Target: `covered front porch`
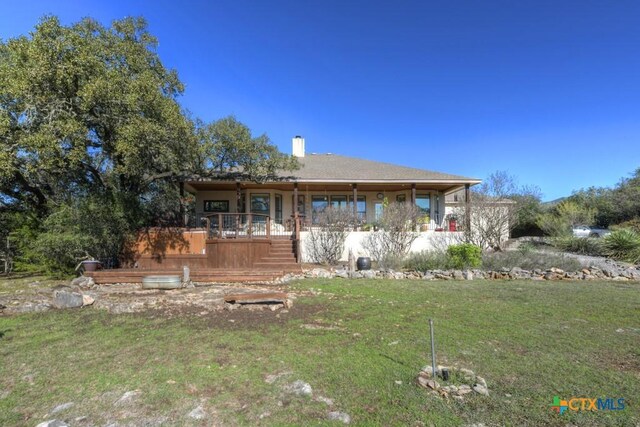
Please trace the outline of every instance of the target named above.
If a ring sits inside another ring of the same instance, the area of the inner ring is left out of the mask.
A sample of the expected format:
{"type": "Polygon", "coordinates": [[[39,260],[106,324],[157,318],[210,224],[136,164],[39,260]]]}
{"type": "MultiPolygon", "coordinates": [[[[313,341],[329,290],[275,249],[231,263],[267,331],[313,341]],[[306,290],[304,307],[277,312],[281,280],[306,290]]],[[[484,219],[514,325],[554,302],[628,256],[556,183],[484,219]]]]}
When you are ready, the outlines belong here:
{"type": "Polygon", "coordinates": [[[184,183],[183,189],[196,197],[190,212],[185,212],[185,226],[197,228],[205,228],[214,234],[243,236],[250,229],[255,233],[276,236],[291,236],[296,230],[295,221],[299,221],[297,230],[304,231],[318,223],[318,214],[328,207],[352,209],[355,216],[354,231],[364,231],[374,228],[386,204],[396,202],[416,204],[422,214],[416,224],[417,231],[460,231],[467,224],[461,224],[454,214],[452,194],[461,191],[465,200],[470,200],[469,184],[445,182],[439,183],[382,182],[374,183],[352,182],[319,183],[303,182],[282,182],[262,184],[247,182],[190,181],[184,183]],[[224,215],[230,213],[239,214],[235,218],[224,215]]]}

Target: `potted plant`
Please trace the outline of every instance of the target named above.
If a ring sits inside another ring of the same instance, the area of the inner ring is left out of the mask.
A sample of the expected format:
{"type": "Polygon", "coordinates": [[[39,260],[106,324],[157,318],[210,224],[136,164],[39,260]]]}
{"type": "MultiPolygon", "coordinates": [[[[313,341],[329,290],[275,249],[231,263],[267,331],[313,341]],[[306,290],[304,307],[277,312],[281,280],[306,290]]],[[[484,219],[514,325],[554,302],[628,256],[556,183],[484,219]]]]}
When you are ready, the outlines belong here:
{"type": "Polygon", "coordinates": [[[100,261],[96,260],[95,259],[95,258],[91,256],[87,256],[87,259],[81,261],[76,268],[77,271],[81,266],[83,268],[82,272],[93,272],[99,269],[101,265],[100,261]]]}

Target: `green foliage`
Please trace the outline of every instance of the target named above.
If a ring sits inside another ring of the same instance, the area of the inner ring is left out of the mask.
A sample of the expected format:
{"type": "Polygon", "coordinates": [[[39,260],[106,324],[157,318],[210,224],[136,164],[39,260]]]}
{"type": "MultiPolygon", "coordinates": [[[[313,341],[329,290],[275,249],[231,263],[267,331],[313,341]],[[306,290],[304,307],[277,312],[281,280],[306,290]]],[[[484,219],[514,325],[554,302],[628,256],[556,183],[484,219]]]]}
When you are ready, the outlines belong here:
{"type": "Polygon", "coordinates": [[[131,192],[137,195],[147,192],[150,184],[161,177],[195,166],[196,143],[191,122],[184,116],[175,98],[184,91],[175,71],[165,69],[155,50],[157,42],[147,30],[144,19],[128,18],[115,22],[108,28],[88,18],[70,26],[63,26],[56,17],[47,17],[39,23],[29,37],[19,37],[0,44],[0,85],[4,89],[0,101],[0,139],[4,140],[0,163],[0,193],[11,200],[43,210],[51,203],[60,204],[70,196],[83,195],[96,190],[131,192]]]}
{"type": "Polygon", "coordinates": [[[197,136],[200,143],[200,149],[205,167],[221,175],[232,174],[240,174],[243,178],[258,181],[262,181],[277,178],[277,172],[281,170],[292,170],[297,169],[299,165],[296,157],[281,153],[265,134],[253,138],[249,127],[239,122],[233,115],[208,124],[200,124],[197,130],[197,136]]]}
{"type": "Polygon", "coordinates": [[[634,231],[639,234],[640,234],[640,216],[634,218],[612,226],[611,229],[614,230],[625,229],[629,229],[634,231]]]}
{"type": "Polygon", "coordinates": [[[614,188],[603,188],[593,187],[583,190],[577,192],[571,196],[570,200],[595,211],[595,223],[600,226],[605,227],[640,218],[640,167],[634,171],[631,177],[622,179],[614,188]]]}
{"type": "Polygon", "coordinates": [[[403,267],[407,270],[414,271],[441,270],[450,269],[450,259],[444,252],[438,251],[422,251],[417,253],[412,253],[405,259],[403,267]]]}
{"type": "Polygon", "coordinates": [[[43,230],[38,234],[33,243],[33,248],[39,262],[51,273],[72,273],[80,260],[94,258],[106,263],[115,262],[124,244],[130,236],[131,229],[122,205],[117,201],[110,201],[101,198],[90,198],[55,207],[52,214],[47,217],[43,223],[43,230]]]}
{"type": "Polygon", "coordinates": [[[563,236],[552,239],[552,245],[561,250],[567,252],[593,256],[602,256],[604,253],[602,239],[598,238],[583,238],[570,235],[566,236],[563,236]]]}
{"type": "Polygon", "coordinates": [[[481,248],[475,245],[467,243],[464,244],[452,245],[447,248],[447,254],[450,258],[451,267],[459,269],[466,268],[473,268],[480,267],[482,263],[482,252],[481,248]]]}
{"type": "Polygon", "coordinates": [[[604,248],[607,255],[615,259],[635,263],[640,262],[640,234],[630,229],[620,229],[614,231],[603,239],[604,248]]]}
{"type": "Polygon", "coordinates": [[[241,172],[242,177],[258,181],[274,176],[279,169],[291,170],[297,166],[296,160],[279,152],[266,135],[253,138],[248,128],[233,117],[225,118],[210,125],[196,124],[183,111],[177,100],[184,90],[176,72],[164,67],[156,51],[157,43],[143,18],[126,18],[105,26],[89,18],[66,27],[57,17],[45,17],[30,34],[0,42],[0,212],[18,212],[37,221],[14,221],[8,228],[16,248],[15,265],[21,269],[40,269],[40,263],[51,271],[68,271],[78,258],[87,254],[99,258],[112,258],[117,255],[130,232],[140,227],[154,225],[174,225],[180,221],[181,204],[177,182],[192,177],[216,177],[241,172]]]}
{"type": "Polygon", "coordinates": [[[551,210],[538,216],[538,224],[545,234],[554,237],[561,237],[571,235],[573,226],[580,225],[589,225],[593,224],[595,216],[595,210],[589,207],[586,207],[570,200],[565,200],[552,208],[551,210]]]}
{"type": "Polygon", "coordinates": [[[582,266],[580,262],[574,258],[561,254],[545,252],[541,252],[533,250],[517,250],[515,251],[509,251],[485,253],[482,257],[482,269],[489,271],[499,271],[505,269],[509,270],[516,267],[531,271],[536,269],[545,270],[555,267],[560,268],[566,271],[577,271],[581,270],[582,266]]]}

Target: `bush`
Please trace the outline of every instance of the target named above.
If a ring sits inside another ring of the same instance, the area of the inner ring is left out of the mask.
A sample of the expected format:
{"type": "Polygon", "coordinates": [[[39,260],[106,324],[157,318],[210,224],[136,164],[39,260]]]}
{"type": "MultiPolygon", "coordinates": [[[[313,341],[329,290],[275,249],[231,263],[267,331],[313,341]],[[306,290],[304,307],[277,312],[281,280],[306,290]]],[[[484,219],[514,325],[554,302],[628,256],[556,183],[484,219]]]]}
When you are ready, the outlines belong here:
{"type": "Polygon", "coordinates": [[[385,254],[382,258],[377,261],[377,268],[384,270],[400,270],[403,266],[403,257],[398,256],[393,254],[385,254]]]}
{"type": "Polygon", "coordinates": [[[381,230],[368,233],[363,240],[362,244],[365,251],[375,260],[382,264],[391,257],[402,259],[408,254],[412,244],[420,234],[413,229],[420,213],[416,206],[408,203],[402,203],[394,202],[384,206],[383,212],[379,222],[381,230]]]}
{"type": "Polygon", "coordinates": [[[513,251],[486,253],[482,255],[482,266],[484,270],[491,271],[499,271],[503,269],[510,269],[517,267],[531,271],[536,269],[545,270],[555,267],[568,271],[578,271],[582,269],[582,264],[574,258],[562,254],[552,253],[538,252],[531,250],[520,250],[513,251]]]}
{"type": "Polygon", "coordinates": [[[465,244],[452,245],[447,248],[447,254],[449,257],[451,268],[455,268],[459,269],[466,268],[473,268],[480,267],[482,263],[482,258],[481,256],[482,252],[480,247],[469,243],[463,243],[465,244]]]}
{"type": "Polygon", "coordinates": [[[313,262],[332,265],[337,264],[341,257],[344,250],[344,245],[350,228],[354,226],[355,222],[355,218],[351,209],[345,209],[328,207],[323,211],[318,214],[318,224],[310,228],[309,235],[306,246],[310,257],[313,262]]]}
{"type": "Polygon", "coordinates": [[[69,204],[56,206],[52,213],[43,221],[41,230],[33,243],[33,251],[36,255],[37,260],[49,273],[60,274],[70,274],[81,260],[91,258],[108,262],[118,257],[131,232],[122,207],[118,202],[95,198],[77,199],[69,204]]]}
{"type": "Polygon", "coordinates": [[[620,229],[614,231],[603,239],[604,250],[607,255],[615,259],[635,263],[640,261],[640,235],[631,229],[620,229]]]}
{"type": "Polygon", "coordinates": [[[562,237],[558,237],[552,240],[553,246],[563,251],[580,254],[594,256],[602,256],[604,253],[603,245],[601,239],[597,238],[583,238],[572,236],[566,236],[562,237]]]}
{"type": "Polygon", "coordinates": [[[450,267],[449,257],[444,252],[438,251],[420,251],[422,252],[410,254],[405,261],[403,266],[406,270],[421,271],[445,269],[449,269],[450,267]]]}

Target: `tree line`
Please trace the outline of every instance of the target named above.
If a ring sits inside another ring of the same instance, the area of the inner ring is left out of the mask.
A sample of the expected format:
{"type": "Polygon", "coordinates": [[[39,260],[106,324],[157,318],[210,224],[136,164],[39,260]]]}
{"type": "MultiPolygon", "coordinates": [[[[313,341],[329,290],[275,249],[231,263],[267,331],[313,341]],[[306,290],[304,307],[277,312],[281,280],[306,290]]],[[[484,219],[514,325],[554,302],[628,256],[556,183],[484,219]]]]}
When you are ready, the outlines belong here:
{"type": "Polygon", "coordinates": [[[281,153],[266,135],[253,136],[248,127],[231,116],[207,124],[191,116],[178,102],[185,89],[176,71],[165,67],[157,52],[157,39],[149,32],[144,18],[126,18],[105,26],[89,17],[67,27],[53,15],[42,19],[30,34],[0,42],[0,235],[5,259],[11,258],[16,268],[67,271],[83,257],[115,259],[135,231],[144,226],[175,224],[186,200],[179,197],[179,182],[187,178],[238,178],[256,181],[268,180],[279,170],[294,170],[298,166],[294,157],[281,153]]]}

